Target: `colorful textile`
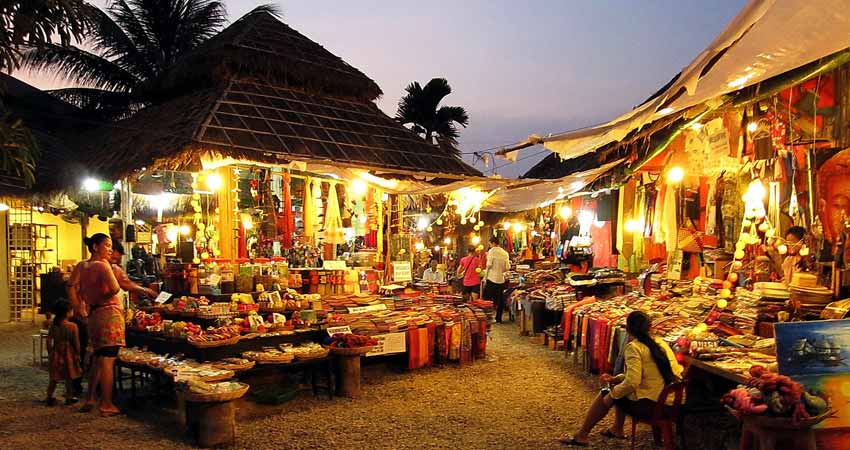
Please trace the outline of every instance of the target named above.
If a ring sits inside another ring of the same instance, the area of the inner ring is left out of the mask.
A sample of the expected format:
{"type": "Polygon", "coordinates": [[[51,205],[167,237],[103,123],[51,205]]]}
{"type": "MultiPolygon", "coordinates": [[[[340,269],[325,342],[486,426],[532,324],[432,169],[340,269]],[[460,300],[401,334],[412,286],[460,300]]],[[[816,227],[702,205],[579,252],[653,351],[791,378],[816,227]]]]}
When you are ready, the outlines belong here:
{"type": "Polygon", "coordinates": [[[125,346],[125,325],[124,316],[120,307],[117,303],[93,308],[89,316],[88,328],[92,347],[95,351],[103,347],[116,346],[125,346]]]}
{"type": "Polygon", "coordinates": [[[281,245],[283,249],[288,249],[292,248],[293,238],[293,234],[295,233],[294,216],[292,210],[291,185],[291,177],[289,172],[285,172],[283,175],[283,194],[284,198],[283,205],[283,232],[281,245]]]}
{"type": "Polygon", "coordinates": [[[51,325],[48,335],[48,358],[49,376],[52,381],[61,381],[79,379],[82,375],[82,371],[80,367],[80,346],[78,329],[75,323],[67,322],[59,325],[51,325]]]}
{"type": "Polygon", "coordinates": [[[316,219],[316,215],[314,199],[312,195],[312,184],[319,181],[307,176],[304,181],[302,212],[303,234],[309,243],[313,243],[316,219]]]}
{"type": "Polygon", "coordinates": [[[421,368],[427,366],[429,361],[429,343],[428,338],[429,334],[427,328],[416,328],[407,330],[408,361],[409,359],[408,368],[411,370],[421,368]]]}
{"type": "Polygon", "coordinates": [[[325,212],[325,216],[324,231],[325,235],[324,244],[341,244],[345,243],[343,234],[341,216],[337,191],[337,182],[331,181],[329,186],[328,193],[327,204],[325,212]]]}
{"type": "Polygon", "coordinates": [[[449,360],[454,361],[460,360],[462,327],[460,323],[454,323],[449,330],[449,340],[450,344],[449,351],[449,360]]]}

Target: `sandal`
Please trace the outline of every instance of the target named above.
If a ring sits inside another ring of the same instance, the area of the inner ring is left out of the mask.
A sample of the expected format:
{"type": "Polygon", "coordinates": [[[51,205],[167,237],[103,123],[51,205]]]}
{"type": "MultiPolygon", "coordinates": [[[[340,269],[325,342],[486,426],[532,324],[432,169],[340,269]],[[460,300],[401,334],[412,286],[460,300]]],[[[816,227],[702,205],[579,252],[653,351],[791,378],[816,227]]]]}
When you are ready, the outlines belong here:
{"type": "Polygon", "coordinates": [[[112,417],[120,415],[123,415],[123,412],[120,410],[113,410],[115,411],[110,410],[104,411],[105,410],[100,410],[99,412],[101,417],[112,417]]]}
{"type": "Polygon", "coordinates": [[[623,440],[627,440],[627,437],[624,435],[618,435],[609,429],[607,429],[600,433],[601,436],[612,439],[623,440]]]}
{"type": "Polygon", "coordinates": [[[82,405],[78,411],[78,412],[83,413],[88,413],[94,410],[95,406],[95,405],[90,403],[86,403],[82,405]]]}
{"type": "Polygon", "coordinates": [[[559,442],[564,445],[570,446],[585,447],[589,447],[589,442],[585,442],[577,441],[573,435],[568,437],[562,437],[555,439],[559,442]]]}

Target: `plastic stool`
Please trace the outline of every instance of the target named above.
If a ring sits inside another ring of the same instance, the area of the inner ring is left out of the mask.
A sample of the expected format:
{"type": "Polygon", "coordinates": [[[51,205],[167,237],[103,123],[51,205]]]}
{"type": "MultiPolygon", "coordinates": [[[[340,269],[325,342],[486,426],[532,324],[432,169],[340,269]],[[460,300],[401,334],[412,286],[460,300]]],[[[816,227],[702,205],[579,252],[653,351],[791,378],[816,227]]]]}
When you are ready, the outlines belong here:
{"type": "Polygon", "coordinates": [[[48,355],[45,354],[45,350],[48,334],[47,330],[41,329],[38,334],[32,336],[32,343],[33,365],[39,365],[47,363],[48,359],[48,355]],[[38,347],[38,352],[36,352],[36,347],[38,347]]]}

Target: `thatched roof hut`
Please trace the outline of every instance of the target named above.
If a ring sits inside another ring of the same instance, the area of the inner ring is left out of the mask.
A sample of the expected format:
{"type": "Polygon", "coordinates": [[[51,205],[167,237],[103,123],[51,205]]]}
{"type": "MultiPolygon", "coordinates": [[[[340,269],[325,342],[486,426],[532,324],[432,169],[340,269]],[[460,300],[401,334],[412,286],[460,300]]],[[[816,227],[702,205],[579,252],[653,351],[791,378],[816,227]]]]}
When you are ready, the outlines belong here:
{"type": "Polygon", "coordinates": [[[61,190],[73,183],[78,183],[85,170],[80,161],[80,150],[69,143],[68,137],[99,124],[88,117],[78,108],[9,75],[0,73],[0,115],[2,119],[12,123],[19,121],[31,132],[38,146],[39,155],[35,169],[35,184],[28,189],[22,178],[13,174],[0,171],[0,196],[25,197],[34,194],[47,193],[61,190]]]}
{"type": "Polygon", "coordinates": [[[230,159],[282,165],[293,160],[398,173],[419,174],[453,178],[482,175],[451,152],[429,144],[382,112],[373,101],[382,93],[376,83],[352,66],[266,12],[253,12],[243,17],[196,50],[186,55],[156,83],[148,87],[169,100],[143,109],[130,118],[106,126],[80,139],[93,155],[86,162],[100,173],[116,177],[125,176],[143,167],[182,170],[199,169],[202,160],[230,159]]]}

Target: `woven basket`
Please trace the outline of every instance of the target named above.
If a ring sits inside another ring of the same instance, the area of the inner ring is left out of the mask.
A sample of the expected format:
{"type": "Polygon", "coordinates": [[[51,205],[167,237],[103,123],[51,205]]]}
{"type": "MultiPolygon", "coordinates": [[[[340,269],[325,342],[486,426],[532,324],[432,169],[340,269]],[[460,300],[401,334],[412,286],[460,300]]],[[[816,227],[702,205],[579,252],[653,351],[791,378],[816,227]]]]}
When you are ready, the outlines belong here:
{"type": "Polygon", "coordinates": [[[284,354],[280,356],[276,357],[263,357],[247,356],[243,354],[244,358],[254,361],[258,364],[287,364],[293,362],[294,356],[290,354],[284,354]]]}
{"type": "Polygon", "coordinates": [[[221,393],[199,393],[188,390],[185,393],[185,400],[191,402],[219,402],[228,401],[240,398],[246,394],[249,388],[248,384],[240,383],[242,387],[233,391],[221,393]]]}
{"type": "Polygon", "coordinates": [[[226,340],[222,340],[205,342],[195,342],[189,341],[190,344],[198,348],[208,348],[221,347],[235,344],[239,342],[240,338],[238,335],[234,337],[226,340]]]}
{"type": "Polygon", "coordinates": [[[374,346],[359,347],[349,348],[334,348],[326,346],[324,347],[329,350],[331,355],[338,356],[362,356],[372,351],[374,346]]]}
{"type": "Polygon", "coordinates": [[[322,349],[324,350],[305,353],[297,354],[295,358],[296,360],[301,361],[320,359],[324,358],[328,356],[330,351],[327,349],[322,349]]]}
{"type": "Polygon", "coordinates": [[[827,412],[815,417],[807,418],[795,423],[791,418],[783,417],[773,417],[765,415],[754,415],[744,414],[739,411],[732,409],[727,406],[727,411],[738,419],[742,421],[751,423],[761,428],[775,428],[787,430],[792,429],[807,429],[821,422],[836,412],[830,408],[827,412]]]}
{"type": "Polygon", "coordinates": [[[229,370],[235,372],[239,372],[249,370],[255,366],[255,361],[250,361],[244,364],[235,364],[223,363],[213,364],[214,368],[225,370],[229,370]]]}

